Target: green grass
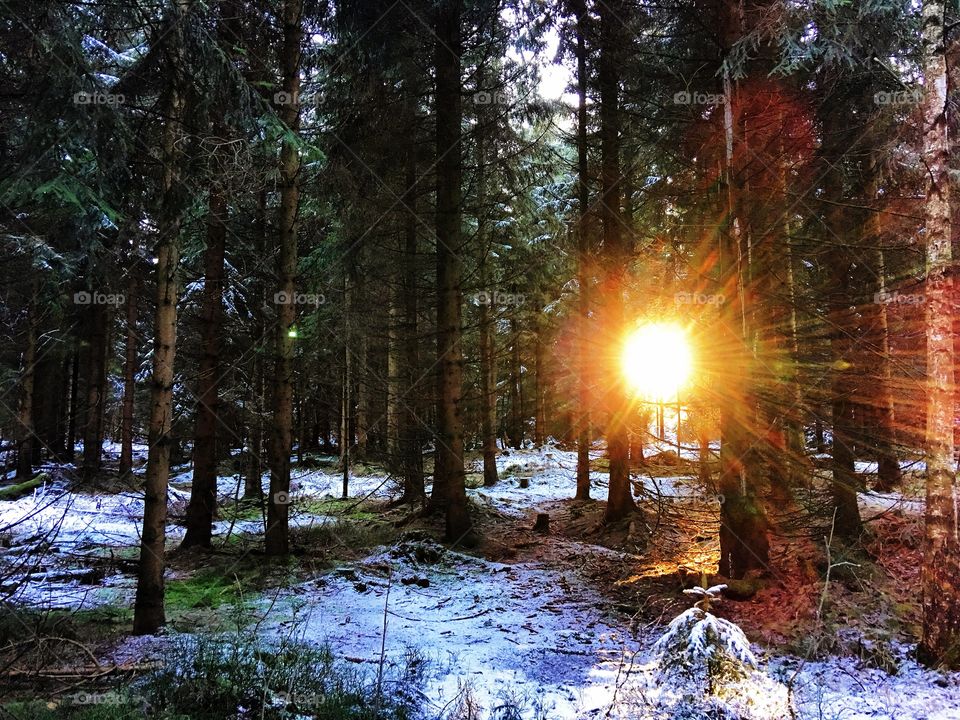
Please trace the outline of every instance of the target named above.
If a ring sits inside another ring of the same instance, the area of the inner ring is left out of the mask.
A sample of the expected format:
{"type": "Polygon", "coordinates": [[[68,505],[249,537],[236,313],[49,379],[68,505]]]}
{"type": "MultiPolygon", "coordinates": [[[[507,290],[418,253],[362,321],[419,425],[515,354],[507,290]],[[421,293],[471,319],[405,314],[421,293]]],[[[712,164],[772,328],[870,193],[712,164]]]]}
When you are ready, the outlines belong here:
{"type": "Polygon", "coordinates": [[[238,632],[227,635],[177,635],[163,653],[159,666],[144,676],[110,690],[72,690],[67,694],[52,698],[10,701],[0,705],[0,716],[17,720],[139,720],[145,716],[157,720],[221,720],[227,717],[239,717],[238,708],[246,708],[241,717],[265,720],[404,720],[422,716],[422,679],[427,665],[420,654],[410,651],[400,669],[388,670],[379,683],[373,668],[359,668],[335,658],[328,648],[283,642],[268,644],[259,637],[238,632]]]}
{"type": "Polygon", "coordinates": [[[225,604],[237,602],[242,588],[233,577],[228,577],[214,571],[201,571],[186,579],[169,581],[166,585],[166,606],[175,609],[217,608],[225,604]]]}
{"type": "Polygon", "coordinates": [[[345,499],[339,498],[337,499],[310,500],[300,503],[295,507],[300,511],[313,514],[364,520],[373,520],[377,518],[378,514],[367,509],[368,505],[361,501],[351,498],[345,499]]]}

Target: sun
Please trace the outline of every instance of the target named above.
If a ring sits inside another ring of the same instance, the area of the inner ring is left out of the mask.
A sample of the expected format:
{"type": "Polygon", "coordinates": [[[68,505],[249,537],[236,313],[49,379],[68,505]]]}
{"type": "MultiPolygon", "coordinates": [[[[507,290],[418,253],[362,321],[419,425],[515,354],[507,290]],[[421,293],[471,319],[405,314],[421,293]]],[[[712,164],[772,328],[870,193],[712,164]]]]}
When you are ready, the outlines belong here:
{"type": "Polygon", "coordinates": [[[635,393],[650,401],[662,402],[674,398],[690,377],[693,362],[691,348],[684,329],[677,324],[664,322],[642,324],[625,338],[621,354],[621,365],[624,376],[635,393]]]}

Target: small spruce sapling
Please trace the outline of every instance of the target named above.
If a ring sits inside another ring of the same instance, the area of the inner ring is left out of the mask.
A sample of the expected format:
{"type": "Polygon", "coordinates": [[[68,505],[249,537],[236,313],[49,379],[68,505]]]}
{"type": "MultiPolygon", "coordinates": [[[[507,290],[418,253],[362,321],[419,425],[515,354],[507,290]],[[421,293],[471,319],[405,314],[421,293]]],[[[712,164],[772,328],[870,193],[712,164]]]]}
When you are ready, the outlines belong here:
{"type": "Polygon", "coordinates": [[[670,623],[665,633],[654,646],[654,654],[658,662],[659,676],[662,681],[679,680],[683,682],[695,681],[707,694],[716,695],[728,683],[741,681],[757,668],[757,661],[743,632],[736,624],[709,613],[711,603],[718,601],[726,585],[718,585],[707,588],[699,587],[684,590],[685,594],[698,598],[694,606],[683,612],[670,623]]]}

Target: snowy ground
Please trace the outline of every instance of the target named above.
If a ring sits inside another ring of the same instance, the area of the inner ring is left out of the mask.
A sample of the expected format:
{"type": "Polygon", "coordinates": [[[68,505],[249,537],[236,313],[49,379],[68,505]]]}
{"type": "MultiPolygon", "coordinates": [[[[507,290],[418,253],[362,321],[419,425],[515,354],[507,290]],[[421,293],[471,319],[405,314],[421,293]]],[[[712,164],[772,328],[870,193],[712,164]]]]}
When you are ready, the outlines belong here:
{"type": "MultiPolygon", "coordinates": [[[[630,618],[612,609],[609,601],[575,565],[555,558],[604,558],[626,563],[630,560],[614,551],[556,536],[540,537],[527,532],[537,511],[574,495],[576,454],[552,448],[511,452],[497,459],[502,481],[497,487],[472,489],[469,494],[508,527],[553,550],[534,559],[521,555],[509,564],[487,561],[416,538],[373,552],[370,556],[292,586],[266,593],[255,605],[268,613],[261,629],[273,636],[292,634],[308,642],[329,642],[336,653],[362,665],[399,664],[412,647],[432,661],[426,697],[436,713],[469,695],[483,708],[516,707],[523,718],[650,717],[672,717],[679,701],[657,685],[648,652],[662,628],[632,628],[630,618]],[[521,476],[530,479],[528,488],[520,488],[521,476]]],[[[0,535],[7,535],[9,548],[0,548],[0,564],[21,569],[0,590],[0,595],[13,604],[72,607],[114,604],[129,606],[133,588],[130,573],[93,578],[74,577],[54,558],[128,551],[137,546],[143,499],[135,493],[94,496],[64,492],[61,487],[49,486],[28,497],[0,503],[0,535]],[[31,552],[45,536],[55,550],[38,559],[31,552]]],[[[940,675],[919,667],[900,646],[897,675],[863,666],[857,659],[834,657],[812,663],[790,656],[770,657],[766,670],[780,682],[791,684],[801,720],[927,720],[960,719],[960,675],[940,675]]],[[[340,497],[341,475],[313,470],[294,474],[294,510],[301,500],[340,497]]],[[[700,491],[689,477],[645,478],[647,489],[678,500],[695,498],[700,491]]],[[[351,478],[351,496],[387,497],[391,489],[381,476],[351,478]]],[[[864,494],[863,506],[878,509],[899,505],[911,512],[918,500],[889,495],[864,494]]],[[[186,468],[172,478],[171,507],[182,507],[191,475],[186,468]]],[[[223,477],[217,487],[223,500],[237,496],[236,478],[223,477]]],[[[606,498],[605,474],[594,473],[593,496],[606,498]]],[[[328,522],[325,516],[293,512],[294,523],[328,522]]],[[[233,532],[260,532],[259,522],[246,520],[233,526],[233,532]]],[[[171,525],[171,547],[183,532],[171,525]]],[[[216,528],[221,537],[228,531],[228,523],[221,520],[216,528]]]]}

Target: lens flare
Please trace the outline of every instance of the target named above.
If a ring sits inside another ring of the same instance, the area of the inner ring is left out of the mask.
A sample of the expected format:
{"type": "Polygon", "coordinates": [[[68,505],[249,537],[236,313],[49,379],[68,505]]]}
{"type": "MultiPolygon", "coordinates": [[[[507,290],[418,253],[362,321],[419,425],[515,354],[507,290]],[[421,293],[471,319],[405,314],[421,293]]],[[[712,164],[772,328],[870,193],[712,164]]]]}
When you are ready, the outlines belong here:
{"type": "Polygon", "coordinates": [[[621,365],[624,376],[635,393],[647,400],[661,402],[673,399],[684,386],[691,374],[693,361],[691,348],[685,332],[681,326],[671,323],[656,322],[642,325],[627,336],[624,342],[621,355],[621,365]]]}

